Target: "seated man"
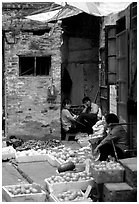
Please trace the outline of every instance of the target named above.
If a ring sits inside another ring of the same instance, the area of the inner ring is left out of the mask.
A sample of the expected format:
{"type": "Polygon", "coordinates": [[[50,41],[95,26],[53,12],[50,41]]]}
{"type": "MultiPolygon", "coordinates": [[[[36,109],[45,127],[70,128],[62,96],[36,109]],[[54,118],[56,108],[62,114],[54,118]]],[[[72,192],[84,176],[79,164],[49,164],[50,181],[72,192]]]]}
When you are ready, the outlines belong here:
{"type": "Polygon", "coordinates": [[[92,134],[93,132],[92,126],[94,126],[96,122],[102,118],[102,114],[101,110],[98,105],[92,102],[91,101],[89,97],[84,97],[82,101],[84,106],[84,108],[82,112],[78,118],[77,117],[77,121],[81,122],[82,123],[86,126],[86,129],[83,130],[89,134],[92,134]]]}
{"type": "Polygon", "coordinates": [[[84,108],[83,113],[90,113],[97,114],[97,118],[99,121],[102,117],[102,113],[100,107],[95,103],[91,102],[91,99],[90,98],[86,96],[86,98],[85,96],[82,100],[82,104],[83,102],[84,108]]]}
{"type": "MultiPolygon", "coordinates": [[[[116,157],[118,157],[118,159],[120,159],[124,158],[124,150],[128,149],[127,148],[127,134],[123,127],[121,125],[117,124],[110,126],[109,127],[108,133],[107,135],[94,150],[94,154],[98,151],[100,152],[100,156],[99,160],[102,161],[108,160],[107,159],[109,155],[116,158],[117,159],[116,157]]],[[[119,119],[118,118],[115,114],[111,113],[107,115],[106,114],[105,118],[107,126],[111,124],[109,123],[119,123],[119,119]]]]}

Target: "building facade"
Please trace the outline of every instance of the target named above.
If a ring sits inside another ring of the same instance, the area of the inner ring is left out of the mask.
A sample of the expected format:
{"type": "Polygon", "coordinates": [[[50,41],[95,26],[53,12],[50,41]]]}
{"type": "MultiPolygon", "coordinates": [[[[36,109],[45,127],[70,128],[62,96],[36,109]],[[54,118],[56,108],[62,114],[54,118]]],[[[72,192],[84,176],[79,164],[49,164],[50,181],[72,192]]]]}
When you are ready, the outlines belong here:
{"type": "MultiPolygon", "coordinates": [[[[40,134],[40,138],[46,135],[54,135],[60,138],[60,112],[61,96],[60,92],[61,86],[61,55],[60,51],[61,43],[61,28],[57,23],[52,35],[48,34],[51,28],[45,23],[34,22],[24,18],[17,18],[17,13],[20,12],[22,4],[16,4],[12,3],[7,5],[3,4],[3,71],[4,75],[3,98],[3,107],[5,111],[6,124],[5,125],[5,132],[7,136],[14,135],[26,135],[30,136],[40,134]]],[[[23,9],[26,11],[28,7],[23,9]]]]}

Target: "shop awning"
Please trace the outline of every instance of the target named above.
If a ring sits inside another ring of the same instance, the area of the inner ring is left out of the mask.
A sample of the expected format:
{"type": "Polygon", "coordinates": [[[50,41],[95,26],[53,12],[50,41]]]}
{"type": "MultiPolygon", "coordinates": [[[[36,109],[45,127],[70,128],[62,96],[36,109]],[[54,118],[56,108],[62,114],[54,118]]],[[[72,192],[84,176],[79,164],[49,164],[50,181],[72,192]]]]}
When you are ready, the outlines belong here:
{"type": "Polygon", "coordinates": [[[31,20],[39,21],[43,22],[48,21],[55,16],[57,16],[57,15],[61,10],[62,9],[58,9],[53,11],[48,11],[41,13],[33,15],[32,15],[25,17],[31,20]]]}
{"type": "MultiPolygon", "coordinates": [[[[44,22],[49,22],[59,20],[73,16],[77,15],[83,12],[87,13],[91,15],[98,16],[105,16],[110,14],[111,13],[116,13],[126,9],[131,3],[132,2],[58,2],[60,3],[58,4],[62,6],[57,9],[53,10],[48,10],[45,12],[41,12],[37,14],[28,16],[26,18],[33,20],[44,22]]],[[[59,3],[57,2],[56,2],[57,4],[59,3]]]]}

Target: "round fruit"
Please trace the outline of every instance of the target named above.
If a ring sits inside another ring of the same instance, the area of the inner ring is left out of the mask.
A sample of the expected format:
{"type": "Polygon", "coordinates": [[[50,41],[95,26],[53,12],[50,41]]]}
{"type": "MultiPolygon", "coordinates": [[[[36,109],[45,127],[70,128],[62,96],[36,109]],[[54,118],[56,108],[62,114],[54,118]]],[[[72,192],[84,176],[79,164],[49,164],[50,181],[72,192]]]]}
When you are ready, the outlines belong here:
{"type": "Polygon", "coordinates": [[[37,193],[38,192],[37,189],[33,188],[31,190],[32,193],[37,193]]]}
{"type": "Polygon", "coordinates": [[[11,192],[15,195],[17,195],[17,191],[13,189],[13,192],[11,192]]]}
{"type": "Polygon", "coordinates": [[[30,189],[28,189],[24,192],[27,194],[30,194],[30,189]]]}
{"type": "Polygon", "coordinates": [[[21,194],[21,189],[19,188],[16,189],[17,193],[17,194],[21,194]]]}
{"type": "Polygon", "coordinates": [[[30,187],[27,183],[25,186],[24,184],[24,188],[27,189],[30,187]]]}
{"type": "Polygon", "coordinates": [[[68,182],[71,180],[70,177],[67,177],[65,180],[68,182]]]}
{"type": "Polygon", "coordinates": [[[23,187],[21,187],[21,194],[25,194],[25,188],[23,187]]]}
{"type": "Polygon", "coordinates": [[[8,188],[8,191],[11,192],[12,192],[12,188],[8,188]]]}
{"type": "Polygon", "coordinates": [[[65,197],[64,200],[65,202],[70,200],[67,198],[69,197],[65,197]]]}

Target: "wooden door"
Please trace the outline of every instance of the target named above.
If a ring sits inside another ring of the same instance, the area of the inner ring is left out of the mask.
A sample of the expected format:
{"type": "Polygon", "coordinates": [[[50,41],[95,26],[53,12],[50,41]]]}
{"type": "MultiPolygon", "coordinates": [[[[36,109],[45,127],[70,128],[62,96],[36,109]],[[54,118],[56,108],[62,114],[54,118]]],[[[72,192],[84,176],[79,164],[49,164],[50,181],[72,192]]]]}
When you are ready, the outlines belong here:
{"type": "Polygon", "coordinates": [[[106,26],[106,39],[107,55],[106,61],[107,66],[108,76],[108,83],[109,85],[113,85],[116,84],[116,26],[114,25],[110,25],[112,26],[106,26]]]}
{"type": "Polygon", "coordinates": [[[120,120],[124,122],[124,121],[128,122],[127,108],[128,90],[128,38],[127,31],[125,30],[118,34],[117,33],[116,40],[116,51],[117,69],[117,106],[117,112],[120,119],[120,120]]]}
{"type": "Polygon", "coordinates": [[[109,112],[113,112],[113,113],[117,114],[117,105],[115,88],[116,84],[116,25],[109,25],[105,27],[105,49],[100,50],[101,65],[100,78],[100,94],[101,106],[103,114],[105,114],[109,112]]]}
{"type": "Polygon", "coordinates": [[[106,45],[107,55],[106,59],[107,73],[107,81],[109,89],[109,112],[117,114],[117,100],[116,83],[116,25],[108,25],[110,26],[106,26],[106,45]]]}
{"type": "Polygon", "coordinates": [[[99,69],[99,78],[100,94],[100,105],[103,115],[107,114],[108,113],[109,105],[109,90],[107,82],[107,78],[106,65],[105,60],[107,56],[106,54],[106,50],[107,49],[104,48],[100,49],[100,51],[101,69],[99,69]]]}

